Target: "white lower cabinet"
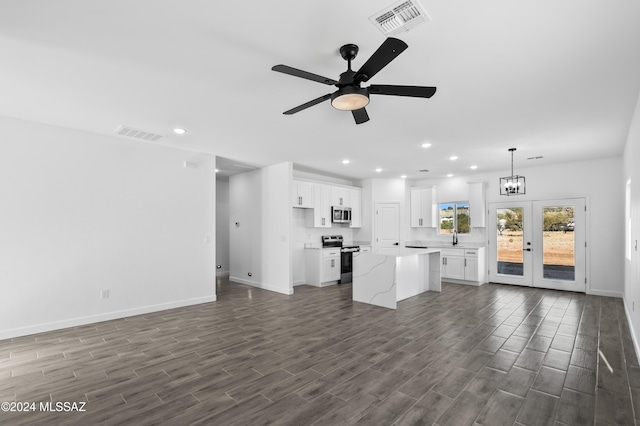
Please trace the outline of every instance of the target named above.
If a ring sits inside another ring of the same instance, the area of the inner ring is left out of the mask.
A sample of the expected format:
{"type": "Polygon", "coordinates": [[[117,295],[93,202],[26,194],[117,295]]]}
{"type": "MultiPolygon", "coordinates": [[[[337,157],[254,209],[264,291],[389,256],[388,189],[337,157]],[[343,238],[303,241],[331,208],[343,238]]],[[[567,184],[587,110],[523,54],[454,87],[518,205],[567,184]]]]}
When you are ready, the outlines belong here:
{"type": "Polygon", "coordinates": [[[441,277],[454,280],[458,280],[464,283],[466,281],[470,284],[480,285],[487,282],[487,277],[485,269],[485,247],[473,249],[443,249],[441,252],[441,277]]]}
{"type": "Polygon", "coordinates": [[[305,249],[305,278],[306,284],[320,287],[337,283],[340,280],[341,270],[340,248],[324,249],[305,249]]]}
{"type": "Polygon", "coordinates": [[[465,279],[465,264],[464,249],[443,249],[441,253],[442,263],[441,278],[449,278],[463,280],[465,279]]]}

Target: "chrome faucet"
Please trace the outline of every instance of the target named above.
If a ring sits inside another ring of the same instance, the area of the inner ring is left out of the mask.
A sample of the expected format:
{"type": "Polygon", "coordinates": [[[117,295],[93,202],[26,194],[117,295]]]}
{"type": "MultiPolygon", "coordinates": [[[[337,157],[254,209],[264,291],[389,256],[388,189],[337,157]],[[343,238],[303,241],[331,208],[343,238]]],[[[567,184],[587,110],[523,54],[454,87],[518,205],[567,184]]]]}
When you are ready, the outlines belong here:
{"type": "Polygon", "coordinates": [[[453,244],[454,246],[458,244],[457,230],[454,229],[453,234],[453,244]]]}

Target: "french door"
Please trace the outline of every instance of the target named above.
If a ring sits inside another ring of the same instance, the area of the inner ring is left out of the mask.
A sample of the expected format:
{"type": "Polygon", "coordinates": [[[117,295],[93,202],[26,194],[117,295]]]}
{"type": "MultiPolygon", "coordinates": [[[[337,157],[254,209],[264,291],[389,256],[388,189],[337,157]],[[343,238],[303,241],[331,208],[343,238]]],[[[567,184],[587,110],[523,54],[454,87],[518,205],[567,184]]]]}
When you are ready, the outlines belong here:
{"type": "Polygon", "coordinates": [[[586,292],[586,249],[585,245],[586,219],[584,198],[571,198],[549,200],[493,203],[489,204],[489,277],[491,282],[582,292],[586,292]]]}

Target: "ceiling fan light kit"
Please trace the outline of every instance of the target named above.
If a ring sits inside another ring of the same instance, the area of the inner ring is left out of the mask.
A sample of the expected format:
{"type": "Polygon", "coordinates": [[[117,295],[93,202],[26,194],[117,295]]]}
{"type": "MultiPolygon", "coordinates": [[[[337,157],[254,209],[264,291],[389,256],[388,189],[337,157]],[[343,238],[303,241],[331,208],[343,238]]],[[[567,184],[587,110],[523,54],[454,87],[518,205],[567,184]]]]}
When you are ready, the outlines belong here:
{"type": "Polygon", "coordinates": [[[369,121],[368,113],[365,108],[369,103],[371,94],[380,95],[429,98],[435,94],[437,87],[386,85],[371,85],[367,87],[361,87],[362,83],[366,82],[391,62],[409,46],[401,40],[389,37],[382,44],[358,71],[352,71],[350,62],[357,56],[359,49],[356,44],[347,44],[342,46],[339,51],[343,59],[347,61],[348,66],[346,71],[341,74],[338,81],[325,77],[281,64],[274,66],[271,70],[324,84],[337,87],[337,91],[325,95],[286,111],[282,114],[291,115],[330,99],[333,107],[339,110],[351,111],[357,125],[369,121]]]}
{"type": "Polygon", "coordinates": [[[500,195],[508,196],[517,195],[524,195],[526,192],[526,185],[524,176],[514,175],[513,170],[513,154],[516,148],[508,148],[511,153],[511,176],[505,177],[500,178],[500,195]]]}
{"type": "Polygon", "coordinates": [[[352,86],[346,86],[333,93],[331,97],[331,103],[334,108],[340,110],[351,111],[366,107],[369,102],[369,95],[366,89],[352,86]]]}

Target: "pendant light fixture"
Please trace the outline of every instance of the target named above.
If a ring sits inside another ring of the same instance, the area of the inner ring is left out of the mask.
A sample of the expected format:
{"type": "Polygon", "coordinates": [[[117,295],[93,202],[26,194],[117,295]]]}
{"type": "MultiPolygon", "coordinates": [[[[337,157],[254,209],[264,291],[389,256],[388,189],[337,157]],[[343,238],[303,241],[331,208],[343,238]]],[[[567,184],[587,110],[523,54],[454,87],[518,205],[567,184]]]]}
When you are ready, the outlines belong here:
{"type": "Polygon", "coordinates": [[[511,176],[505,177],[500,178],[500,195],[510,196],[515,195],[521,195],[526,193],[525,176],[514,175],[513,170],[513,154],[516,148],[510,148],[507,150],[511,152],[511,176]]]}

